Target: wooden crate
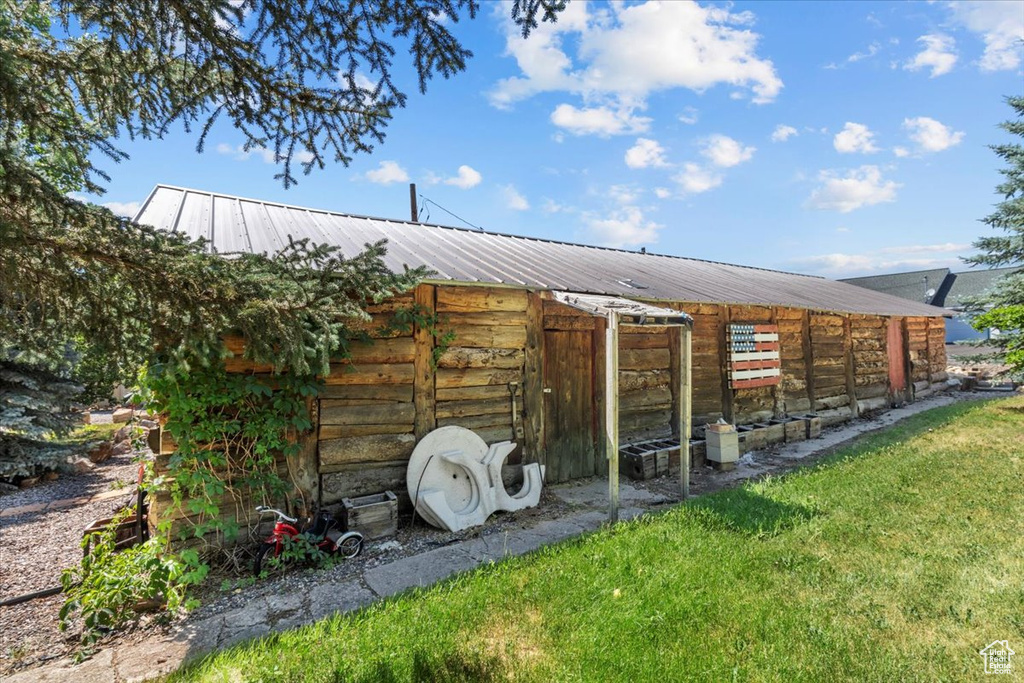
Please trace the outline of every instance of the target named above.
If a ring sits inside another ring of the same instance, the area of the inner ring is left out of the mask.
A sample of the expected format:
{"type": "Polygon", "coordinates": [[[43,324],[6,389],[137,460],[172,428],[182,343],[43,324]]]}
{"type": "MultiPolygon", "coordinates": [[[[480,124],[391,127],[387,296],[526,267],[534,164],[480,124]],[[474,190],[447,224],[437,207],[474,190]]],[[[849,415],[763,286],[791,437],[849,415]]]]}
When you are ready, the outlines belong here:
{"type": "Polygon", "coordinates": [[[822,425],[822,420],[817,414],[807,414],[801,418],[806,423],[806,438],[811,439],[819,437],[821,433],[822,425]]]}
{"type": "Polygon", "coordinates": [[[785,424],[783,420],[772,419],[768,424],[765,430],[766,434],[766,441],[767,445],[784,442],[785,440],[785,424]]]}
{"type": "Polygon", "coordinates": [[[791,418],[785,424],[785,440],[789,443],[801,441],[807,439],[807,428],[806,424],[803,420],[796,418],[791,418]]]}
{"type": "Polygon", "coordinates": [[[397,534],[398,505],[397,496],[390,490],[383,493],[343,499],[343,512],[347,530],[359,532],[371,540],[397,534]]]}
{"type": "Polygon", "coordinates": [[[619,473],[635,480],[646,480],[665,475],[670,473],[670,468],[674,466],[678,471],[680,446],[676,441],[667,440],[654,440],[621,446],[619,452],[619,473]]]}

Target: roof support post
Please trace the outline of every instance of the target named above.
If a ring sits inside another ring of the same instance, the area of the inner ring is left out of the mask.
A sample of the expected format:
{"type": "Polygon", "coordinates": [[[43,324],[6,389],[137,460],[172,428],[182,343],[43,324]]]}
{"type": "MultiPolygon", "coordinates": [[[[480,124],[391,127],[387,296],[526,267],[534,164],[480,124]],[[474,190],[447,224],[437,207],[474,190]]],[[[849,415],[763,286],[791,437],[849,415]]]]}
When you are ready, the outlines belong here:
{"type": "Polygon", "coordinates": [[[609,523],[613,524],[618,521],[619,495],[619,364],[618,340],[619,318],[617,313],[610,311],[606,329],[605,352],[605,447],[608,463],[609,501],[609,523]]]}
{"type": "Polygon", "coordinates": [[[680,376],[677,381],[679,382],[679,414],[680,464],[681,489],[683,501],[689,497],[691,457],[689,444],[692,430],[692,398],[691,394],[692,386],[692,326],[684,323],[681,327],[680,338],[680,376]]]}

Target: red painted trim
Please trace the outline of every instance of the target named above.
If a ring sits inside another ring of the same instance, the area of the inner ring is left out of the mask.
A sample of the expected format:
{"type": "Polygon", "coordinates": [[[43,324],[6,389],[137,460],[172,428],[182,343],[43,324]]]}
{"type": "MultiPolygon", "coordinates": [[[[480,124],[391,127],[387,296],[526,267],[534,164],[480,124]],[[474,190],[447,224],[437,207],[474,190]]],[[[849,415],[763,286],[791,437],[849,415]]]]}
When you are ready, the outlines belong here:
{"type": "Polygon", "coordinates": [[[731,364],[731,370],[752,370],[776,368],[781,368],[781,360],[753,360],[751,361],[733,361],[731,364]]]}
{"type": "Polygon", "coordinates": [[[742,380],[735,380],[730,382],[731,387],[735,389],[748,388],[752,388],[775,385],[779,383],[780,379],[779,376],[765,378],[742,380]]]}

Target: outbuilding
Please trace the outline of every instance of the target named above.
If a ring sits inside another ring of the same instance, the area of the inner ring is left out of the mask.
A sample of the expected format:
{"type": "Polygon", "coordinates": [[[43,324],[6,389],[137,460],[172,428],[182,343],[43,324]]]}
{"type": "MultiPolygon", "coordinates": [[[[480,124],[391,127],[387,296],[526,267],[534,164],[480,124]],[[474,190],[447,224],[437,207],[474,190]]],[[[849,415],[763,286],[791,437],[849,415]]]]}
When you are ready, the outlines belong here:
{"type": "MultiPolygon", "coordinates": [[[[692,320],[691,356],[686,359],[679,326],[646,325],[641,318],[622,321],[618,337],[618,442],[622,444],[657,438],[702,437],[704,425],[721,420],[740,425],[814,412],[827,424],[929,393],[945,383],[944,317],[947,310],[822,278],[675,256],[590,246],[508,234],[345,214],[161,185],[154,188],[136,218],[141,223],[206,239],[217,254],[275,252],[292,238],[336,245],[350,255],[381,239],[388,239],[387,265],[391,268],[426,266],[434,273],[408,295],[370,307],[372,321],[362,325],[376,342],[355,347],[349,360],[333,366],[315,411],[316,433],[307,450],[310,485],[321,504],[386,490],[404,492],[405,468],[417,439],[439,426],[459,425],[472,429],[488,442],[513,440],[521,445],[512,458],[545,464],[549,484],[605,473],[607,318],[567,303],[567,296],[584,295],[634,301],[682,313],[692,320]],[[415,304],[438,315],[442,328],[455,334],[449,346],[434,363],[435,336],[423,328],[379,334],[399,308],[415,304]],[[683,367],[692,367],[688,397],[683,395],[683,367]],[[689,429],[683,412],[693,412],[689,429]]],[[[233,358],[229,369],[241,372],[267,371],[233,358]]]]}

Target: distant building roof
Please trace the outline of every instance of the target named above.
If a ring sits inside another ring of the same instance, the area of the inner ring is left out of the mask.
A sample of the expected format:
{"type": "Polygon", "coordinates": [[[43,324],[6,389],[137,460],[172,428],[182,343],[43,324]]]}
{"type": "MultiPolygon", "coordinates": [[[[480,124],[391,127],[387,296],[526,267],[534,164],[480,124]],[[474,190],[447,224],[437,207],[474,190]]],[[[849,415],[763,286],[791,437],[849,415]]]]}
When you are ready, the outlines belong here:
{"type": "Polygon", "coordinates": [[[975,270],[952,274],[954,278],[942,305],[947,308],[959,309],[963,307],[965,301],[976,298],[992,288],[1000,278],[1015,272],[1024,270],[1019,267],[1005,267],[982,270],[975,270]]]}
{"type": "Polygon", "coordinates": [[[947,268],[915,271],[845,279],[839,281],[914,301],[924,302],[950,309],[960,309],[965,301],[977,297],[992,287],[999,278],[1024,269],[1017,267],[1006,267],[953,273],[947,268]]]}
{"type": "Polygon", "coordinates": [[[936,305],[942,305],[942,288],[951,271],[947,268],[943,268],[863,277],[842,279],[840,281],[883,293],[914,301],[936,305]]]}
{"type": "Polygon", "coordinates": [[[787,306],[814,310],[906,316],[944,316],[944,310],[818,277],[678,257],[590,246],[499,233],[344,214],[162,185],[155,187],[135,220],[165,230],[182,232],[192,238],[205,237],[216,253],[273,253],[287,245],[288,237],[339,246],[345,254],[355,255],[368,243],[388,239],[386,265],[396,271],[409,267],[425,266],[435,272],[428,281],[512,286],[607,295],[643,300],[679,301],[787,306]]]}

